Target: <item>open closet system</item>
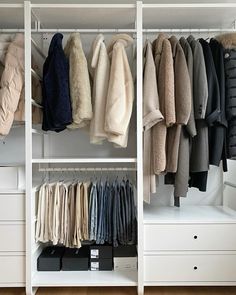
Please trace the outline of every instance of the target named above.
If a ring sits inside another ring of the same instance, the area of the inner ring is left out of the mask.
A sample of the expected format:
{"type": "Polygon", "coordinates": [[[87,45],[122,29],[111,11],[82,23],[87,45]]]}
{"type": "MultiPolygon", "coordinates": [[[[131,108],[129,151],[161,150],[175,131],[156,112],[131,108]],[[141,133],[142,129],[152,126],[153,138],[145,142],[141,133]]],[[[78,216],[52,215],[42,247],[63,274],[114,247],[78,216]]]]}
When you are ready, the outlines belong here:
{"type": "Polygon", "coordinates": [[[25,286],[27,295],[35,294],[39,286],[137,286],[137,294],[143,294],[145,286],[206,285],[236,285],[236,211],[230,208],[236,208],[234,199],[236,183],[234,174],[235,166],[234,161],[229,161],[229,172],[223,175],[221,168],[210,167],[207,192],[202,193],[190,188],[187,198],[183,200],[180,208],[172,207],[172,187],[162,185],[164,180],[160,179],[157,195],[152,197],[150,205],[143,204],[143,128],[142,119],[143,65],[143,46],[147,38],[153,39],[161,32],[183,36],[193,35],[197,38],[207,38],[223,32],[235,32],[236,3],[170,4],[143,4],[140,0],[133,4],[36,4],[26,0],[23,4],[0,4],[0,34],[23,32],[25,40],[25,124],[11,130],[0,146],[1,164],[5,166],[12,166],[16,165],[25,167],[26,191],[18,189],[10,190],[2,188],[0,194],[1,205],[0,214],[0,286],[25,286]],[[129,133],[129,141],[126,149],[117,149],[107,143],[100,145],[90,145],[88,133],[84,130],[70,131],[66,130],[58,134],[51,132],[42,132],[41,127],[32,124],[32,106],[41,107],[32,98],[31,77],[42,78],[42,66],[46,57],[51,38],[56,32],[61,32],[66,40],[71,32],[80,32],[84,50],[87,55],[92,42],[99,32],[103,34],[108,41],[112,35],[119,33],[129,33],[135,40],[132,49],[127,53],[135,82],[135,98],[129,133]],[[103,172],[113,176],[129,174],[136,186],[138,265],[137,270],[127,271],[119,271],[41,272],[37,271],[37,259],[42,249],[42,245],[35,242],[35,236],[38,189],[46,177],[52,180],[59,177],[83,177],[83,173],[91,173],[97,174],[103,172]],[[40,67],[37,72],[32,69],[31,58],[32,54],[40,67]]]}

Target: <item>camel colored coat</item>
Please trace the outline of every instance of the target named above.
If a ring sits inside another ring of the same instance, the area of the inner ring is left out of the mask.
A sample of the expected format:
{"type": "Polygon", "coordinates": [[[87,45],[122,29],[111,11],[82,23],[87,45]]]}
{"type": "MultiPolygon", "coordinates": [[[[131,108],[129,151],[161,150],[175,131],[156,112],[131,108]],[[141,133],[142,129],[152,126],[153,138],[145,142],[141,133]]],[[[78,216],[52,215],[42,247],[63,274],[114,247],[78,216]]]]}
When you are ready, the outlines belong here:
{"type": "Polygon", "coordinates": [[[176,123],[175,105],[174,88],[174,76],[173,59],[171,45],[168,38],[165,34],[159,34],[158,38],[153,42],[154,61],[155,61],[159,97],[160,107],[160,111],[164,118],[164,120],[160,122],[153,127],[153,134],[156,134],[153,137],[153,150],[154,172],[155,174],[159,174],[165,171],[166,167],[166,143],[167,129],[171,126],[176,123]]]}
{"type": "Polygon", "coordinates": [[[113,142],[116,146],[125,148],[127,147],[129,126],[132,111],[134,96],[134,85],[132,76],[125,48],[131,46],[133,43],[133,38],[126,34],[118,34],[113,37],[107,50],[110,58],[111,58],[111,63],[110,76],[108,90],[106,107],[105,128],[108,137],[108,141],[113,142]]]}
{"type": "Polygon", "coordinates": [[[82,45],[79,33],[72,33],[68,40],[66,45],[64,49],[65,54],[69,60],[69,72],[70,94],[72,110],[72,124],[68,125],[67,128],[72,129],[80,128],[85,126],[89,123],[92,118],[92,112],[91,93],[89,75],[86,57],[83,51],[82,45]]]}
{"type": "Polygon", "coordinates": [[[91,50],[91,60],[89,68],[90,72],[93,82],[92,99],[93,111],[93,117],[91,121],[90,128],[90,143],[97,144],[101,144],[103,140],[107,138],[107,135],[104,128],[105,122],[105,116],[106,102],[108,87],[110,72],[110,62],[106,47],[104,41],[104,36],[101,34],[99,34],[94,41],[91,50]]]}
{"type": "Polygon", "coordinates": [[[144,58],[143,89],[143,132],[144,130],[143,139],[143,169],[144,173],[143,177],[144,185],[144,201],[150,204],[150,194],[156,192],[156,176],[153,170],[153,135],[155,138],[155,134],[153,131],[153,127],[159,122],[163,121],[163,117],[159,109],[159,98],[157,88],[156,70],[152,50],[152,45],[150,41],[147,41],[144,50],[144,58]]]}
{"type": "MultiPolygon", "coordinates": [[[[176,124],[169,128],[167,132],[167,159],[166,172],[170,172],[174,173],[177,171],[179,146],[180,140],[180,136],[182,125],[187,125],[190,116],[191,110],[191,90],[190,79],[186,59],[182,48],[178,40],[174,35],[169,40],[171,45],[174,63],[174,74],[175,96],[175,108],[176,124]]],[[[186,159],[180,159],[180,161],[184,161],[186,159]]]]}

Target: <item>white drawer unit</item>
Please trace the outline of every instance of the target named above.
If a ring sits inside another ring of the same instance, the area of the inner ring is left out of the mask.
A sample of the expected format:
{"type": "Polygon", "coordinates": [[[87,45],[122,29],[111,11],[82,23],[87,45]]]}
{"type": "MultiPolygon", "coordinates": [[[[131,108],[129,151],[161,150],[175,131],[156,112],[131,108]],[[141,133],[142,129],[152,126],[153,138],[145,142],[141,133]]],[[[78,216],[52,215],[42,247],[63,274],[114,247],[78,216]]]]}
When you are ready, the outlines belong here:
{"type": "Polygon", "coordinates": [[[15,286],[25,283],[25,256],[1,256],[0,254],[0,286],[11,285],[13,284],[15,286]]]}
{"type": "Polygon", "coordinates": [[[183,206],[182,208],[165,207],[156,209],[151,208],[144,217],[144,284],[148,286],[163,285],[236,285],[236,212],[225,207],[202,206],[204,207],[183,206]]]}
{"type": "Polygon", "coordinates": [[[175,225],[165,224],[160,224],[156,225],[144,225],[144,251],[162,251],[187,250],[236,250],[236,224],[179,224],[175,225]]]}
{"type": "Polygon", "coordinates": [[[5,252],[3,251],[10,252],[24,252],[25,250],[25,224],[22,222],[21,224],[17,224],[12,222],[13,223],[0,223],[0,252],[5,252]]]}
{"type": "Polygon", "coordinates": [[[23,194],[0,194],[0,221],[24,221],[25,219],[25,195],[23,194]]]}

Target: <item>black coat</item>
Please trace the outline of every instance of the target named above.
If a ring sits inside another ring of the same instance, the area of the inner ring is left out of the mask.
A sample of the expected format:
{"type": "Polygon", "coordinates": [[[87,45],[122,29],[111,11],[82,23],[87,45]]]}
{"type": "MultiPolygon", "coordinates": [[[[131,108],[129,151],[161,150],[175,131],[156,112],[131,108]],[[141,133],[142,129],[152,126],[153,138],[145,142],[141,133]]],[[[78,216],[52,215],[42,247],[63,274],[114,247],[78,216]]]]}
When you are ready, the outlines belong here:
{"type": "Polygon", "coordinates": [[[225,137],[224,134],[224,128],[222,125],[222,111],[224,111],[224,101],[221,101],[220,90],[217,73],[216,72],[215,64],[212,53],[211,48],[208,42],[203,39],[199,39],[202,46],[203,50],[206,68],[208,88],[208,98],[206,114],[206,121],[209,128],[208,132],[209,138],[209,164],[219,166],[220,162],[222,158],[222,154],[223,150],[225,137]]]}
{"type": "Polygon", "coordinates": [[[51,41],[48,53],[48,56],[45,61],[43,69],[43,120],[42,129],[46,131],[50,130],[53,131],[59,132],[65,129],[72,121],[72,114],[70,97],[69,92],[69,64],[63,50],[62,44],[63,34],[58,33],[53,36],[51,41]]]}
{"type": "Polygon", "coordinates": [[[214,61],[218,82],[220,94],[220,109],[221,111],[220,116],[218,119],[218,126],[216,130],[215,128],[211,134],[214,141],[214,137],[217,143],[219,137],[221,139],[224,138],[221,158],[222,160],[223,166],[223,170],[227,172],[227,159],[226,138],[227,122],[226,118],[225,105],[226,101],[225,96],[225,79],[224,58],[224,49],[222,45],[216,40],[215,39],[211,39],[209,44],[211,49],[212,55],[214,61]]]}
{"type": "Polygon", "coordinates": [[[228,121],[227,144],[227,154],[228,158],[231,158],[236,157],[236,49],[225,49],[224,52],[224,60],[226,80],[225,91],[226,89],[226,117],[228,121]]]}

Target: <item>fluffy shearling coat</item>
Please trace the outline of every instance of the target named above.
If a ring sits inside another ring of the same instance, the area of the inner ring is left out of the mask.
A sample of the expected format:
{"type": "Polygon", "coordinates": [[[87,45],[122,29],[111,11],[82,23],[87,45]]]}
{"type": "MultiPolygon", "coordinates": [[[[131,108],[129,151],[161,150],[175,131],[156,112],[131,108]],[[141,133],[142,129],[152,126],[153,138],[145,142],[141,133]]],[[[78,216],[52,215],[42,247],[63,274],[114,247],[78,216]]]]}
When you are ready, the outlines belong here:
{"type": "MultiPolygon", "coordinates": [[[[190,116],[191,108],[191,88],[189,75],[186,61],[184,53],[180,44],[178,40],[174,35],[169,39],[172,49],[173,58],[174,64],[174,74],[175,96],[175,106],[176,124],[169,128],[167,132],[167,160],[166,171],[174,173],[177,171],[178,157],[179,146],[180,140],[180,134],[182,126],[187,124],[190,116]]],[[[180,159],[180,161],[184,161],[186,159],[180,159]]]]}
{"type": "Polygon", "coordinates": [[[164,120],[156,124],[153,128],[153,134],[156,134],[153,137],[153,152],[154,170],[155,174],[159,174],[165,171],[166,167],[166,143],[167,129],[171,126],[176,123],[175,105],[174,88],[174,76],[173,59],[171,45],[168,38],[165,34],[159,34],[157,39],[153,43],[153,48],[157,79],[160,107],[160,111],[164,118],[164,120]]]}
{"type": "Polygon", "coordinates": [[[144,62],[143,85],[143,132],[144,130],[143,139],[143,166],[144,196],[144,201],[150,204],[150,194],[156,192],[156,176],[153,169],[153,135],[155,138],[155,134],[153,132],[153,126],[160,122],[164,119],[159,109],[159,99],[157,87],[156,71],[155,64],[152,51],[152,45],[150,41],[147,41],[144,50],[144,62]]]}
{"type": "Polygon", "coordinates": [[[110,76],[108,90],[106,108],[105,126],[105,130],[108,136],[108,141],[113,142],[116,146],[125,148],[127,147],[129,126],[132,111],[134,96],[134,85],[132,75],[127,56],[126,51],[126,47],[133,45],[133,38],[126,34],[116,34],[112,39],[107,49],[111,62],[110,76]]]}
{"type": "Polygon", "coordinates": [[[101,34],[99,34],[94,41],[91,50],[90,56],[91,60],[89,66],[90,73],[93,81],[92,99],[93,109],[93,117],[91,121],[90,128],[90,142],[94,144],[101,144],[103,140],[107,138],[107,135],[104,128],[105,122],[105,116],[106,102],[108,87],[110,72],[110,62],[106,47],[104,41],[104,36],[101,34]]]}
{"type": "Polygon", "coordinates": [[[92,113],[91,92],[89,76],[87,61],[85,55],[83,51],[82,45],[79,33],[73,33],[69,38],[66,45],[64,49],[65,54],[69,60],[69,74],[70,94],[72,110],[72,119],[73,121],[71,125],[66,127],[70,129],[74,129],[83,127],[88,124],[92,117],[92,113]]]}

